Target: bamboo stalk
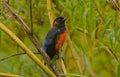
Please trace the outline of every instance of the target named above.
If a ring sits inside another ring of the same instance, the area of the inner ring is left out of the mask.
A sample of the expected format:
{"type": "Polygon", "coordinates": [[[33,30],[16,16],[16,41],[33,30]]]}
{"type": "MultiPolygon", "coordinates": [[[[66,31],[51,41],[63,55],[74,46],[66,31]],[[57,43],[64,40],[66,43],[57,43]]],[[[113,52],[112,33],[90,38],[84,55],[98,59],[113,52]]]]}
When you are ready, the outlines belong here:
{"type": "Polygon", "coordinates": [[[13,39],[24,51],[35,63],[39,65],[39,67],[40,67],[51,77],[57,77],[45,66],[44,65],[34,54],[31,50],[27,48],[27,47],[17,36],[6,27],[5,28],[5,24],[4,26],[1,22],[0,25],[0,29],[3,31],[13,39]]]}
{"type": "Polygon", "coordinates": [[[59,58],[62,69],[65,75],[67,73],[65,65],[63,59],[61,51],[59,53],[59,58]]]}
{"type": "Polygon", "coordinates": [[[10,74],[6,73],[0,73],[0,77],[20,77],[22,76],[10,74]]]}
{"type": "Polygon", "coordinates": [[[53,19],[54,21],[53,16],[52,10],[51,7],[52,9],[51,4],[51,0],[47,0],[47,7],[48,15],[50,22],[52,28],[53,26],[53,19]]]}

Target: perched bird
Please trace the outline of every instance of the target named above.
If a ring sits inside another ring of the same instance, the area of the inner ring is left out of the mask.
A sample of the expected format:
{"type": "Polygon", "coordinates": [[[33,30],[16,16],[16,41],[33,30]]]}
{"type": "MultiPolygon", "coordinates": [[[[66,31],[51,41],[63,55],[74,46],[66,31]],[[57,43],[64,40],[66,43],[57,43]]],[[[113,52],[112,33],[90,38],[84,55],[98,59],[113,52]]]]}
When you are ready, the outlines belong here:
{"type": "Polygon", "coordinates": [[[65,21],[66,19],[65,18],[60,16],[61,17],[57,17],[54,21],[53,24],[53,28],[48,31],[50,32],[48,32],[44,42],[43,47],[44,51],[47,53],[51,60],[55,55],[55,54],[59,52],[59,51],[63,45],[65,40],[66,34],[65,21]]]}

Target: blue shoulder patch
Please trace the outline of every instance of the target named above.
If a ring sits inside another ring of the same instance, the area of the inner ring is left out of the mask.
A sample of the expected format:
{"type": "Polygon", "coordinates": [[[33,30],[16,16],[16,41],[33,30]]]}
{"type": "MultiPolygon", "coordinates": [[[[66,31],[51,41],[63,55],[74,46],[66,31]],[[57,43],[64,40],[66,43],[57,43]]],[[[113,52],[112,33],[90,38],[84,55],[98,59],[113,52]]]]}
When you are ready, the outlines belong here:
{"type": "Polygon", "coordinates": [[[45,40],[43,46],[44,51],[48,50],[47,49],[48,42],[49,41],[45,40]]]}
{"type": "Polygon", "coordinates": [[[62,30],[58,29],[58,33],[62,32],[60,31],[62,30]]]}

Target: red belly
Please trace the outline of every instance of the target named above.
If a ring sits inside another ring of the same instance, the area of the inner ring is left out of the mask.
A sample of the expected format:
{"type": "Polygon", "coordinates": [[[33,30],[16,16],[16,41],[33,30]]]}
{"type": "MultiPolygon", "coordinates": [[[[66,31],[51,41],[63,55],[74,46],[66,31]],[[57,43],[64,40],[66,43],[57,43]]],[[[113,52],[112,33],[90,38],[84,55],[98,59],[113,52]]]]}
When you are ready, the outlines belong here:
{"type": "Polygon", "coordinates": [[[63,45],[65,40],[66,35],[66,31],[62,32],[64,33],[61,33],[55,46],[55,48],[58,52],[59,50],[63,45]]]}

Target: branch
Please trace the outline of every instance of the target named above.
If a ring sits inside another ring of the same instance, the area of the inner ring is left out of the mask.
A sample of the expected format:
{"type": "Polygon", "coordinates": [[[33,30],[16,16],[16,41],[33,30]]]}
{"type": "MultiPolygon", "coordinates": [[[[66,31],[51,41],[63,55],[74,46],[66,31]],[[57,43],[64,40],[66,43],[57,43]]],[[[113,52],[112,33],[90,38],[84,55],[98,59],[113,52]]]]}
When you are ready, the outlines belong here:
{"type": "MultiPolygon", "coordinates": [[[[26,53],[16,53],[18,54],[13,54],[6,57],[0,59],[0,62],[5,61],[3,60],[9,59],[16,56],[21,55],[26,55],[26,53]]],[[[37,52],[32,52],[35,54],[41,54],[39,52],[35,53],[37,52]]]]}
{"type": "Polygon", "coordinates": [[[116,4],[116,0],[112,0],[113,3],[120,12],[120,9],[117,3],[116,4]]]}
{"type": "Polygon", "coordinates": [[[66,73],[67,75],[67,72],[65,66],[62,55],[61,51],[59,51],[59,56],[60,64],[65,75],[66,73]]]}
{"type": "Polygon", "coordinates": [[[119,16],[120,14],[120,8],[116,2],[115,0],[111,0],[113,1],[113,3],[118,10],[119,16]]]}
{"type": "Polygon", "coordinates": [[[120,13],[120,9],[118,0],[109,0],[111,1],[107,0],[108,4],[109,2],[111,6],[115,11],[117,11],[119,15],[120,13]]]}
{"type": "Polygon", "coordinates": [[[0,73],[0,77],[20,77],[22,76],[10,74],[6,73],[0,73]]]}
{"type": "Polygon", "coordinates": [[[29,2],[30,6],[30,23],[32,35],[33,35],[33,27],[32,16],[32,1],[30,0],[30,4],[29,2]]]}
{"type": "Polygon", "coordinates": [[[42,65],[42,63],[34,54],[31,50],[27,48],[27,47],[17,36],[6,27],[4,27],[6,26],[1,23],[0,24],[0,29],[6,33],[6,34],[10,36],[10,38],[12,38],[24,51],[35,63],[39,65],[39,67],[40,67],[51,77],[55,77],[55,76],[46,66],[45,67],[43,63],[42,65]]]}
{"type": "Polygon", "coordinates": [[[12,12],[12,14],[18,22],[19,22],[26,32],[29,38],[37,49],[40,53],[42,56],[44,60],[48,65],[52,71],[57,75],[55,76],[59,76],[59,72],[57,70],[56,72],[56,68],[55,70],[50,62],[50,60],[48,56],[44,51],[42,48],[41,46],[40,48],[40,45],[38,41],[36,39],[32,34],[32,33],[28,27],[25,23],[15,12],[6,2],[7,1],[3,0],[4,6],[8,9],[11,14],[12,12]]]}

